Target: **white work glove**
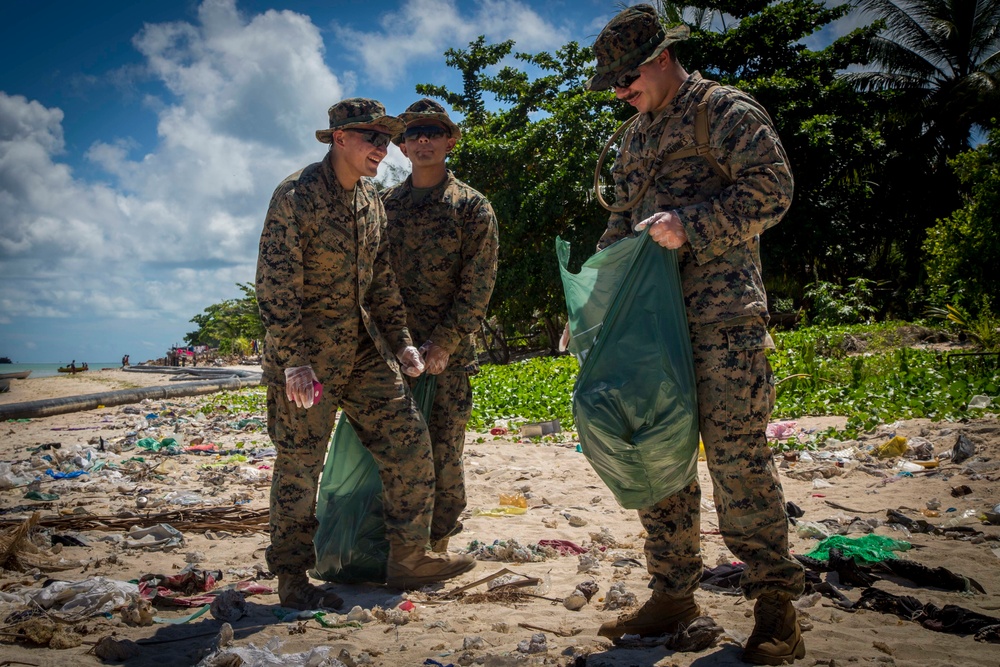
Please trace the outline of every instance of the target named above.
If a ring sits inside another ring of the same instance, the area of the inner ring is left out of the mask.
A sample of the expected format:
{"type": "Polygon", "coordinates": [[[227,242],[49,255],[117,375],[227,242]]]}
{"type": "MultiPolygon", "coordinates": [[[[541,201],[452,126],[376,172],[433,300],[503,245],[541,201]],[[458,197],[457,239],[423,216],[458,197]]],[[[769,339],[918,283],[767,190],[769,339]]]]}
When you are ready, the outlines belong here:
{"type": "Polygon", "coordinates": [[[288,400],[294,402],[298,407],[307,409],[320,399],[322,392],[322,387],[310,365],[285,369],[285,389],[288,400]]]}
{"type": "Polygon", "coordinates": [[[649,234],[653,241],[665,248],[675,250],[679,248],[688,242],[688,237],[679,217],[675,211],[659,212],[642,221],[635,226],[635,231],[640,232],[649,225],[649,234]]]}
{"type": "Polygon", "coordinates": [[[424,372],[425,368],[424,362],[417,348],[410,346],[406,346],[396,353],[397,358],[400,363],[401,371],[405,374],[411,377],[418,377],[424,372]]]}
{"type": "Polygon", "coordinates": [[[426,372],[432,375],[436,375],[442,373],[447,367],[450,356],[443,348],[428,340],[420,347],[419,351],[425,360],[426,366],[426,372]]]}

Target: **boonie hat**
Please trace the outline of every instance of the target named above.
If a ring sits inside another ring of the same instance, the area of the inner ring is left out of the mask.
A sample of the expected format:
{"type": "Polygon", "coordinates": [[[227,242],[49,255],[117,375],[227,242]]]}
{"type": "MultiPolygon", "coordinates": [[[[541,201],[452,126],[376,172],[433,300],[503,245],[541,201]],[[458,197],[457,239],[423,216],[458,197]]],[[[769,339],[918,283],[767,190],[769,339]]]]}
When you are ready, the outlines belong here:
{"type": "Polygon", "coordinates": [[[670,45],[688,38],[690,34],[689,26],[681,24],[664,31],[654,8],[647,4],[640,4],[625,9],[615,16],[600,33],[593,48],[597,61],[596,74],[587,81],[586,88],[597,91],[608,89],[620,73],[634,69],[656,58],[670,45]]]}
{"type": "Polygon", "coordinates": [[[376,100],[367,98],[350,98],[341,101],[330,107],[328,111],[330,124],[329,129],[316,130],[316,138],[321,142],[328,144],[332,142],[333,131],[346,129],[357,126],[368,126],[382,129],[394,136],[402,132],[405,126],[399,118],[386,114],[384,105],[376,100]]]}
{"type": "MultiPolygon", "coordinates": [[[[445,109],[440,103],[428,98],[422,98],[408,107],[404,112],[399,115],[399,119],[407,126],[418,126],[424,124],[420,121],[436,121],[444,125],[450,136],[457,140],[461,138],[461,128],[451,120],[445,109]]],[[[402,143],[402,136],[397,136],[393,141],[397,144],[402,143]]]]}

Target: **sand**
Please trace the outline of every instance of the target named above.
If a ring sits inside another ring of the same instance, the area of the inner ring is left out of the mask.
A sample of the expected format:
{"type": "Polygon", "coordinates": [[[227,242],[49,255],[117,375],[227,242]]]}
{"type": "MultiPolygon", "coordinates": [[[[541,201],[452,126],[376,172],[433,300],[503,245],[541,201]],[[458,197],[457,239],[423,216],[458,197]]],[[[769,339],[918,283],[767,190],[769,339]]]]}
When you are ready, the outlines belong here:
{"type": "MultiPolygon", "coordinates": [[[[611,586],[620,584],[641,603],[648,594],[640,525],[634,511],[622,509],[576,448],[571,433],[539,443],[471,431],[467,436],[466,465],[469,505],[462,519],[466,530],[451,542],[452,551],[499,540],[527,547],[543,540],[564,540],[591,550],[592,556],[551,556],[537,562],[480,561],[475,569],[444,585],[406,594],[377,586],[336,586],[345,603],[342,615],[327,614],[325,628],[316,620],[281,622],[277,594],[264,592],[246,596],[246,615],[232,622],[233,645],[204,664],[240,664],[223,660],[234,649],[281,655],[283,664],[305,664],[291,655],[315,649],[350,665],[740,665],[740,645],[753,629],[752,606],[740,596],[703,588],[695,595],[701,607],[725,631],[712,646],[693,652],[672,651],[657,641],[626,641],[617,645],[596,635],[599,625],[620,612],[604,609],[611,586]],[[541,585],[488,595],[483,582],[448,600],[444,594],[506,569],[541,580],[541,585]],[[490,516],[504,493],[525,494],[529,509],[522,515],[490,516]],[[562,601],[587,579],[597,584],[598,592],[578,611],[567,610],[562,601]],[[380,618],[345,626],[347,612],[356,605],[380,618]]],[[[194,413],[211,395],[109,408],[0,424],[0,462],[38,461],[39,455],[93,452],[92,456],[119,465],[120,477],[89,476],[43,482],[39,490],[60,496],[50,503],[24,499],[26,487],[0,489],[0,532],[20,524],[36,509],[45,517],[62,517],[63,525],[37,531],[38,548],[49,549],[52,534],[75,536],[89,546],[64,546],[55,557],[81,564],[63,571],[0,569],[1,664],[62,665],[102,664],[92,651],[104,637],[137,641],[136,655],[126,665],[194,665],[214,654],[223,622],[210,612],[183,624],[128,625],[120,610],[61,625],[58,641],[36,636],[46,647],[23,640],[22,599],[50,579],[83,583],[97,576],[124,582],[149,574],[175,575],[188,565],[224,573],[219,588],[249,578],[272,589],[263,555],[269,536],[258,527],[267,505],[270,456],[208,469],[222,458],[187,453],[169,457],[136,449],[114,451],[151,414],[164,415],[144,435],[175,438],[182,447],[201,440],[223,448],[264,451],[270,446],[266,433],[251,422],[237,429],[241,419],[264,416],[218,412],[199,418],[194,413]],[[182,528],[184,544],[168,552],[126,546],[130,522],[148,526],[157,512],[173,511],[172,520],[198,520],[213,511],[244,511],[247,532],[238,520],[224,519],[211,528],[182,528]],[[196,492],[208,505],[176,505],[164,500],[196,492]],[[87,528],[103,520],[110,530],[87,528]]],[[[900,555],[932,568],[941,567],[977,581],[986,593],[954,592],[892,576],[877,582],[875,588],[937,605],[952,605],[1000,618],[1000,528],[976,518],[1000,501],[1000,425],[992,417],[958,424],[914,420],[881,427],[858,445],[882,444],[893,435],[927,438],[937,455],[951,451],[960,433],[976,445],[977,455],[962,465],[943,459],[938,468],[899,477],[891,467],[897,460],[853,462],[841,467],[778,458],[787,499],[805,512],[798,522],[841,524],[884,523],[888,509],[953,530],[907,535],[878,524],[874,533],[907,540],[914,548],[900,555]],[[935,498],[940,504],[938,517],[922,514],[935,498]],[[956,497],[951,493],[964,485],[969,492],[956,497]]],[[[972,635],[937,632],[885,612],[843,609],[827,598],[811,596],[799,602],[808,653],[800,665],[1000,665],[1000,644],[977,642],[972,635]]],[[[0,404],[165,383],[165,377],[111,371],[16,381],[0,404]]],[[[706,468],[698,467],[704,495],[702,519],[703,557],[708,568],[734,560],[719,535],[706,468]]],[[[804,555],[818,540],[792,528],[792,551],[804,555]]],[[[199,609],[158,607],[151,612],[163,620],[180,619],[199,609]]],[[[835,573],[823,576],[853,602],[863,590],[840,583],[835,573]]],[[[824,428],[843,419],[798,419],[798,429],[824,428]]]]}

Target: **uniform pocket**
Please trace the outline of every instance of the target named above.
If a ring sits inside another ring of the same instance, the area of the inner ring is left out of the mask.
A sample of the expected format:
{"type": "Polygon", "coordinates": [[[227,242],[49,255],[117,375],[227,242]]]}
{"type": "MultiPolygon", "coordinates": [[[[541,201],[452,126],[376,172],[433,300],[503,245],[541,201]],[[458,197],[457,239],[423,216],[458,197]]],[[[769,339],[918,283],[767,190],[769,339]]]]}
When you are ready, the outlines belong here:
{"type": "Polygon", "coordinates": [[[774,404],[775,394],[774,378],[764,349],[773,345],[765,326],[761,324],[747,324],[727,327],[722,330],[727,343],[727,358],[725,364],[726,408],[728,419],[728,430],[732,435],[764,433],[774,404]]]}

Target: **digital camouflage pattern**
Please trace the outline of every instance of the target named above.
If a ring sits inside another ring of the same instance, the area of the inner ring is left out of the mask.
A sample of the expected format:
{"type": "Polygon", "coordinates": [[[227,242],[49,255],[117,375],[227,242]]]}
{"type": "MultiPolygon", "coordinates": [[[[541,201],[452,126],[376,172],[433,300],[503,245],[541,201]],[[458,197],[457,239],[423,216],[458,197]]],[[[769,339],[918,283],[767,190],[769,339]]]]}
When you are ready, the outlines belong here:
{"type": "MultiPolygon", "coordinates": [[[[715,86],[709,97],[710,143],[717,161],[730,172],[735,182],[728,186],[703,158],[696,156],[664,163],[643,200],[630,211],[612,214],[598,250],[632,234],[632,226],[656,212],[676,210],[690,241],[677,252],[689,322],[694,325],[715,323],[746,316],[765,317],[768,310],[760,266],[759,234],[779,222],[790,206],[794,184],[785,152],[765,110],[745,93],[727,86],[715,86]]],[[[696,108],[709,84],[696,72],[684,83],[666,109],[652,118],[644,113],[624,136],[621,150],[613,168],[616,201],[623,202],[634,196],[648,175],[649,167],[659,152],[672,152],[694,143],[694,123],[696,108]]]]}
{"type": "Polygon", "coordinates": [[[316,139],[323,143],[331,143],[334,130],[344,129],[361,126],[370,126],[378,128],[392,135],[396,135],[402,132],[405,126],[402,120],[396,117],[387,115],[384,106],[376,100],[365,98],[350,98],[341,101],[331,106],[328,111],[329,121],[329,129],[316,130],[316,139]]]}
{"type": "Polygon", "coordinates": [[[314,565],[313,534],[316,527],[315,509],[317,486],[339,404],[353,422],[360,439],[378,463],[383,486],[387,537],[405,544],[426,544],[429,534],[434,480],[429,437],[422,416],[403,382],[393,351],[412,344],[394,274],[389,267],[385,212],[373,185],[363,178],[350,193],[341,186],[328,159],[309,166],[285,180],[272,196],[260,241],[256,286],[260,314],[267,331],[262,365],[268,389],[268,431],[278,451],[271,488],[271,544],[267,553],[268,566],[275,573],[301,574],[314,565]],[[325,388],[320,403],[307,410],[297,407],[284,396],[284,368],[310,365],[325,388]]]}
{"type": "Polygon", "coordinates": [[[449,170],[444,181],[419,202],[414,199],[411,178],[383,193],[392,263],[406,310],[408,326],[416,345],[431,340],[450,354],[449,370],[475,364],[474,336],[486,314],[497,272],[498,235],[496,218],[491,206],[484,196],[458,179],[449,170]]]}
{"type": "MultiPolygon", "coordinates": [[[[765,436],[773,404],[774,381],[764,351],[773,345],[767,332],[767,304],[759,260],[759,234],[779,222],[791,203],[793,183],[785,152],[765,110],[744,92],[716,85],[709,93],[710,144],[713,154],[734,178],[730,184],[703,158],[694,156],[663,163],[647,193],[633,210],[612,214],[598,250],[632,234],[634,225],[658,211],[676,211],[690,241],[677,251],[682,286],[691,335],[699,406],[699,426],[713,483],[720,528],[728,548],[748,565],[743,580],[744,593],[752,599],[767,591],[797,596],[804,588],[804,571],[789,554],[784,497],[765,436]]],[[[700,489],[696,480],[689,488],[638,513],[648,533],[646,544],[647,566],[653,577],[650,587],[675,596],[694,590],[702,572],[699,543],[700,489]]],[[[695,111],[710,83],[693,72],[662,113],[641,115],[625,136],[613,170],[617,202],[627,201],[638,193],[658,152],[671,153],[694,143],[695,111]]]]}
{"type": "Polygon", "coordinates": [[[664,31],[655,10],[650,4],[640,4],[624,9],[613,18],[598,36],[593,48],[597,62],[596,73],[587,83],[588,90],[604,90],[610,88],[617,77],[624,73],[634,72],[639,66],[654,59],[665,49],[676,42],[686,40],[690,34],[689,26],[681,24],[664,31]]]}
{"type": "MultiPolygon", "coordinates": [[[[431,544],[458,531],[460,515],[467,505],[463,459],[466,427],[471,415],[473,403],[470,373],[463,368],[447,370],[437,376],[435,395],[427,425],[431,440],[434,472],[434,504],[430,532],[431,544]]],[[[406,378],[411,388],[417,381],[413,378],[406,378]]]]}
{"type": "Polygon", "coordinates": [[[259,309],[266,333],[262,367],[266,382],[284,384],[284,368],[311,365],[321,384],[342,384],[353,363],[361,331],[368,334],[390,365],[397,366],[395,352],[412,343],[396,279],[389,263],[385,212],[374,185],[362,178],[351,193],[343,190],[328,159],[313,164],[287,178],[273,193],[260,241],[256,286],[259,309]]]}
{"type": "Polygon", "coordinates": [[[323,468],[338,405],[348,416],[360,440],[376,461],[383,487],[383,510],[387,540],[394,544],[424,546],[428,543],[433,502],[434,468],[427,428],[412,396],[406,389],[400,374],[389,366],[370,342],[362,342],[344,383],[326,386],[319,402],[306,411],[287,400],[283,387],[269,384],[267,394],[268,432],[277,449],[270,496],[270,522],[271,543],[265,554],[269,569],[276,574],[300,574],[315,566],[313,539],[318,523],[315,513],[319,478],[323,468]]]}
{"type": "Polygon", "coordinates": [[[407,312],[407,322],[417,344],[430,340],[450,353],[447,369],[437,377],[437,390],[428,426],[434,455],[436,485],[431,537],[432,541],[448,536],[457,528],[459,516],[466,505],[463,462],[465,428],[471,415],[472,401],[469,374],[477,370],[474,336],[486,314],[496,277],[498,256],[498,232],[494,211],[484,196],[458,179],[449,171],[444,181],[419,201],[414,197],[411,178],[384,192],[391,257],[407,312]]]}

